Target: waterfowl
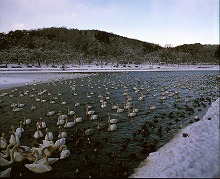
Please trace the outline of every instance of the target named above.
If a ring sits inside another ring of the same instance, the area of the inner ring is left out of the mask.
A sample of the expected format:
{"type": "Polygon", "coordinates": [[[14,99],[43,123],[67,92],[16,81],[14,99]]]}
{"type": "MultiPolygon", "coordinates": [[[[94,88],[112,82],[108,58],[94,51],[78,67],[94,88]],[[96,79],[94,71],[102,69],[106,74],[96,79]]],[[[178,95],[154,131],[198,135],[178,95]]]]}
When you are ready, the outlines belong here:
{"type": "Polygon", "coordinates": [[[70,156],[71,153],[70,150],[68,150],[66,145],[62,145],[59,149],[60,152],[61,150],[60,155],[60,159],[63,159],[69,156],[70,156]]]}
{"type": "Polygon", "coordinates": [[[135,112],[131,112],[131,110],[129,110],[128,113],[128,117],[132,117],[136,116],[136,113],[135,112]]]}
{"type": "Polygon", "coordinates": [[[52,171],[52,167],[50,165],[48,161],[48,155],[46,155],[45,163],[43,162],[36,163],[30,164],[25,164],[25,167],[29,169],[29,170],[34,172],[35,173],[43,173],[47,172],[52,171]]]}
{"type": "Polygon", "coordinates": [[[98,122],[97,129],[99,130],[105,128],[106,125],[105,124],[100,122],[101,120],[99,117],[98,122]]]}
{"type": "Polygon", "coordinates": [[[50,141],[53,140],[53,133],[48,131],[48,128],[46,128],[46,132],[45,139],[46,140],[50,141]]]}
{"type": "Polygon", "coordinates": [[[25,114],[23,114],[23,125],[27,125],[31,123],[31,119],[26,119],[25,114]]]}
{"type": "Polygon", "coordinates": [[[156,108],[156,106],[152,105],[151,101],[150,104],[150,108],[149,106],[150,110],[155,110],[156,108]]]}
{"type": "Polygon", "coordinates": [[[39,124],[38,128],[39,126],[39,129],[43,129],[46,128],[46,122],[42,121],[42,117],[40,117],[39,120],[38,124],[39,124]]]}
{"type": "Polygon", "coordinates": [[[1,172],[0,173],[0,178],[3,178],[10,177],[11,170],[11,166],[10,168],[8,168],[5,170],[1,172]]]}
{"type": "Polygon", "coordinates": [[[4,149],[8,146],[7,141],[5,137],[5,135],[3,132],[2,135],[0,139],[0,149],[4,149]]]}
{"type": "Polygon", "coordinates": [[[117,106],[117,113],[121,113],[125,110],[124,109],[120,109],[118,103],[117,106]]]}
{"type": "Polygon", "coordinates": [[[75,113],[75,111],[70,110],[68,105],[68,110],[67,115],[74,115],[75,113]]]}
{"type": "Polygon", "coordinates": [[[8,132],[11,133],[10,139],[9,140],[9,144],[20,144],[20,141],[18,136],[16,134],[15,136],[14,126],[11,127],[12,129],[13,130],[8,132]]]}
{"type": "Polygon", "coordinates": [[[110,124],[110,121],[108,121],[108,131],[115,131],[117,129],[117,125],[115,124],[110,124]]]}
{"type": "Polygon", "coordinates": [[[108,120],[110,123],[111,124],[117,123],[119,120],[120,119],[111,119],[110,113],[108,113],[108,120]]]}
{"type": "Polygon", "coordinates": [[[64,128],[68,128],[73,127],[76,123],[76,121],[70,122],[68,122],[68,118],[65,119],[64,128]]]}
{"type": "Polygon", "coordinates": [[[86,129],[84,133],[86,137],[87,136],[92,135],[94,132],[94,130],[90,128],[88,129],[86,129]]]}
{"type": "Polygon", "coordinates": [[[78,123],[81,122],[82,122],[82,117],[76,117],[76,114],[74,114],[74,121],[78,123]]]}
{"type": "Polygon", "coordinates": [[[42,138],[43,137],[43,133],[39,130],[39,125],[40,125],[37,121],[36,126],[37,130],[34,134],[34,138],[37,139],[42,138]]]}
{"type": "Polygon", "coordinates": [[[58,138],[66,138],[67,136],[67,132],[62,131],[61,133],[61,129],[60,131],[61,127],[62,126],[57,127],[59,128],[59,131],[58,138]]]}
{"type": "Polygon", "coordinates": [[[0,166],[7,166],[13,163],[14,161],[15,163],[14,154],[16,147],[13,147],[10,157],[12,159],[9,161],[2,157],[0,157],[0,166]]]}
{"type": "Polygon", "coordinates": [[[47,108],[47,113],[46,114],[47,116],[51,116],[55,115],[56,112],[54,111],[49,111],[49,108],[47,108]]]}

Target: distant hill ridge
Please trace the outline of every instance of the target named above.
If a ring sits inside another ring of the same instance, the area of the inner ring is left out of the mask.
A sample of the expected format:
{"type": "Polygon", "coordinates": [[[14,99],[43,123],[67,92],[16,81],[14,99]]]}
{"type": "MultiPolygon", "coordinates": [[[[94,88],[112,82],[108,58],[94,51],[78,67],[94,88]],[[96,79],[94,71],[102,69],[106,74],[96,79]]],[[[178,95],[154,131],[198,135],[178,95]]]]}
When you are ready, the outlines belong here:
{"type": "Polygon", "coordinates": [[[57,27],[53,27],[49,28],[45,28],[32,30],[20,30],[10,31],[8,34],[0,33],[0,64],[15,63],[37,64],[39,65],[43,63],[48,64],[69,64],[96,63],[97,65],[105,63],[129,64],[133,63],[138,64],[143,63],[184,64],[196,64],[200,63],[213,64],[218,64],[220,55],[219,45],[203,45],[198,43],[194,44],[186,44],[175,47],[164,48],[157,44],[150,43],[117,35],[112,33],[98,30],[88,30],[68,29],[64,27],[59,28],[57,27]]]}

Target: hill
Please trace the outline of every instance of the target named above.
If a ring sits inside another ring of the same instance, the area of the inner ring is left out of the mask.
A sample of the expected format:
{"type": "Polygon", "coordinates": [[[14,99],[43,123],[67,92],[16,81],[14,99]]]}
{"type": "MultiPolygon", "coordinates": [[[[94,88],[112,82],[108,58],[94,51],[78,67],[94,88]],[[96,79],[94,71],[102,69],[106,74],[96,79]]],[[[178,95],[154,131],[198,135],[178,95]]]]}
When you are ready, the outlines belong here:
{"type": "Polygon", "coordinates": [[[198,43],[196,44],[186,44],[172,48],[164,48],[157,44],[150,43],[117,35],[112,33],[96,30],[88,30],[68,29],[64,27],[59,28],[51,27],[52,28],[47,28],[32,30],[20,30],[10,31],[8,34],[0,33],[0,64],[15,63],[20,64],[20,63],[40,65],[43,63],[48,64],[78,64],[80,65],[84,63],[91,64],[89,63],[103,64],[107,63],[122,64],[158,63],[169,64],[196,64],[201,63],[218,64],[219,52],[219,45],[203,45],[198,43]]]}

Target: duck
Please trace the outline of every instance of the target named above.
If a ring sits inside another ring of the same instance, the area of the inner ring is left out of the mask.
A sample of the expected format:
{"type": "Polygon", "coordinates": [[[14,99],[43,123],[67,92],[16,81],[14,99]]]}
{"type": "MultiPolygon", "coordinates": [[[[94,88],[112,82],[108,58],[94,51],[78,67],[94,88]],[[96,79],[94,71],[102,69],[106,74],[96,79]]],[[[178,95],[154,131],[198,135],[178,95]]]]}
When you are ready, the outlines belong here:
{"type": "Polygon", "coordinates": [[[60,159],[63,159],[69,156],[70,156],[71,153],[70,150],[68,150],[66,145],[62,145],[59,149],[60,152],[61,150],[60,155],[60,159]]]}
{"type": "Polygon", "coordinates": [[[48,128],[46,128],[46,132],[45,139],[46,140],[50,141],[53,140],[53,133],[48,131],[48,128]]]}
{"type": "Polygon", "coordinates": [[[37,139],[42,138],[43,137],[43,133],[39,130],[39,125],[40,125],[38,121],[36,124],[37,131],[34,133],[34,138],[37,139]]]}

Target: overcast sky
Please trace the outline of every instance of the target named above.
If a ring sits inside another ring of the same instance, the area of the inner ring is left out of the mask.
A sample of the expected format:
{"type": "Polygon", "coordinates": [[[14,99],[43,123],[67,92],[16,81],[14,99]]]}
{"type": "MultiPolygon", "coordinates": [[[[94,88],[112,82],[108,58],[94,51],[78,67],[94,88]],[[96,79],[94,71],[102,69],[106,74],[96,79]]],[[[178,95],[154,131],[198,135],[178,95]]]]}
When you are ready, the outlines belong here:
{"type": "Polygon", "coordinates": [[[75,28],[84,30],[91,29],[96,29],[109,32],[131,38],[138,39],[142,41],[159,44],[163,46],[166,44],[171,44],[174,46],[193,43],[210,44],[219,44],[219,0],[0,0],[0,32],[8,33],[10,30],[23,29],[27,29],[25,30],[47,27],[60,27],[75,28]]]}

